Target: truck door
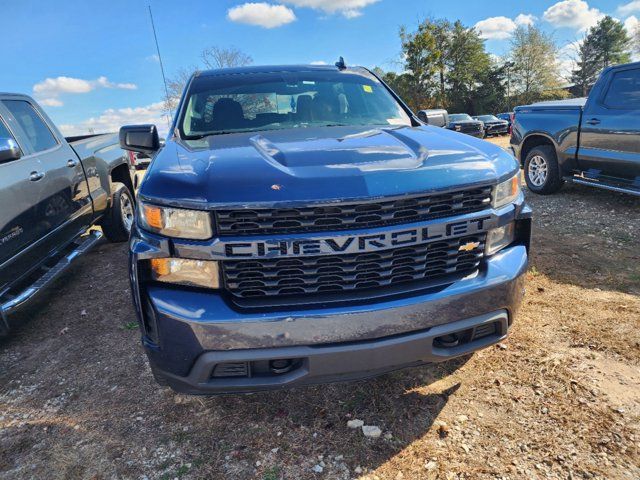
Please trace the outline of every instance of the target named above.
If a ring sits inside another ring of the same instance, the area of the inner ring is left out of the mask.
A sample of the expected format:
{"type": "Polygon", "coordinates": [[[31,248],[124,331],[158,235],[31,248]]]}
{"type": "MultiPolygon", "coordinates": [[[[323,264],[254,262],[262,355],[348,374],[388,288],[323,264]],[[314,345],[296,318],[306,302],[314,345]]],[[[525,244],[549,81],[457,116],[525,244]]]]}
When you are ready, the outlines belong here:
{"type": "Polygon", "coordinates": [[[603,175],[629,181],[640,181],[640,69],[637,65],[613,70],[603,84],[601,89],[595,90],[586,105],[582,120],[578,161],[580,169],[586,171],[592,169],[603,175]]]}
{"type": "Polygon", "coordinates": [[[30,154],[19,141],[15,134],[10,130],[0,104],[0,139],[11,139],[17,142],[21,149],[22,157],[18,159],[0,163],[0,293],[11,280],[37,263],[36,259],[29,260],[30,255],[24,255],[18,272],[15,268],[6,268],[9,262],[14,265],[13,260],[29,246],[39,241],[46,233],[46,227],[39,219],[40,204],[42,189],[42,178],[43,166],[38,157],[30,154]]]}
{"type": "Polygon", "coordinates": [[[16,130],[18,137],[22,137],[22,142],[30,149],[30,153],[37,156],[42,165],[44,177],[41,181],[42,197],[40,204],[39,219],[47,233],[46,244],[52,249],[56,249],[73,239],[80,231],[90,225],[93,212],[82,164],[75,153],[53,126],[49,124],[43,112],[35,105],[23,98],[3,100],[3,104],[17,126],[16,130]]]}

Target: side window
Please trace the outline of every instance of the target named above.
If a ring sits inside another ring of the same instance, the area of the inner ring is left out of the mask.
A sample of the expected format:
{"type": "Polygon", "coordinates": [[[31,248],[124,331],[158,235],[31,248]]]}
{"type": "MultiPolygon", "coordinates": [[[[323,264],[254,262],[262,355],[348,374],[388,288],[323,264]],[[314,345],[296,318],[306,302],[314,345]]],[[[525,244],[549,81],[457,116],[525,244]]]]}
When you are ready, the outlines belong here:
{"type": "Polygon", "coordinates": [[[2,118],[0,118],[0,138],[9,139],[14,139],[13,135],[10,133],[5,124],[2,118]]]}
{"type": "Polygon", "coordinates": [[[57,141],[50,130],[40,116],[28,102],[19,100],[7,100],[3,102],[5,106],[14,117],[27,136],[29,142],[35,152],[39,152],[53,148],[57,145],[57,141]]]}
{"type": "Polygon", "coordinates": [[[640,109],[640,69],[631,69],[615,73],[611,82],[604,100],[605,105],[609,107],[631,110],[640,109]]]}

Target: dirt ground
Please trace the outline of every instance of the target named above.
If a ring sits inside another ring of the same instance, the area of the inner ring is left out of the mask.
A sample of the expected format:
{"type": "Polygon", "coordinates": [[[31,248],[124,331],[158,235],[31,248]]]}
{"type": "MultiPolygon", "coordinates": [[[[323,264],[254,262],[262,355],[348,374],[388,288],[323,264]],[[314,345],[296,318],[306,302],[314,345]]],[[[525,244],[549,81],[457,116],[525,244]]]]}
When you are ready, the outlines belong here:
{"type": "Polygon", "coordinates": [[[128,289],[125,245],[103,244],[80,261],[46,297],[18,318],[15,333],[0,343],[0,479],[96,479],[119,478],[144,479],[483,479],[487,478],[640,479],[640,199],[578,186],[568,186],[550,198],[526,194],[535,214],[532,256],[524,304],[507,342],[456,362],[402,371],[368,381],[253,395],[204,398],[179,396],[155,385],[142,350],[128,289]],[[382,429],[382,437],[371,440],[346,424],[356,418],[382,429]]]}

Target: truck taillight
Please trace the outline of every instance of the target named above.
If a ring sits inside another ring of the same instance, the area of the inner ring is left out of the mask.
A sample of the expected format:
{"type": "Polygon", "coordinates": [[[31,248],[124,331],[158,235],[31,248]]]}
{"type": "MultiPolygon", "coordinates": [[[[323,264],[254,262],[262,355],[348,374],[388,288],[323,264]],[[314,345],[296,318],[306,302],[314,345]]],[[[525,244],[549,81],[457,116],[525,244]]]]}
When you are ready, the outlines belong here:
{"type": "Polygon", "coordinates": [[[132,166],[136,166],[137,165],[137,161],[136,154],[133,152],[132,151],[128,151],[129,161],[132,166]]]}

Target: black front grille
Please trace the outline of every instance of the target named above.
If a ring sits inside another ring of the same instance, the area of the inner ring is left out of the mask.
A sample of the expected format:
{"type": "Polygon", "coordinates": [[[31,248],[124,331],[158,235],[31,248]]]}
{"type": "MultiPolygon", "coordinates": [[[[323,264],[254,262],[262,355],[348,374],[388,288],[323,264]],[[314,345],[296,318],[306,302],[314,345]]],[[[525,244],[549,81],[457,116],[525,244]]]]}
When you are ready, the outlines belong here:
{"type": "Polygon", "coordinates": [[[462,124],[461,127],[460,131],[464,133],[477,133],[481,131],[483,127],[479,124],[462,124]]]}
{"type": "Polygon", "coordinates": [[[222,209],[216,211],[217,232],[219,236],[241,235],[282,234],[353,229],[360,229],[421,221],[475,212],[486,208],[491,202],[491,187],[487,186],[441,194],[407,196],[362,203],[346,203],[326,204],[296,208],[239,209],[233,210],[222,209]]]}
{"type": "Polygon", "coordinates": [[[483,256],[485,235],[477,235],[376,252],[323,256],[311,256],[295,258],[238,260],[222,262],[226,289],[234,296],[245,299],[262,297],[308,295],[321,293],[352,292],[410,282],[428,281],[458,273],[469,274],[477,269],[483,256]]]}

